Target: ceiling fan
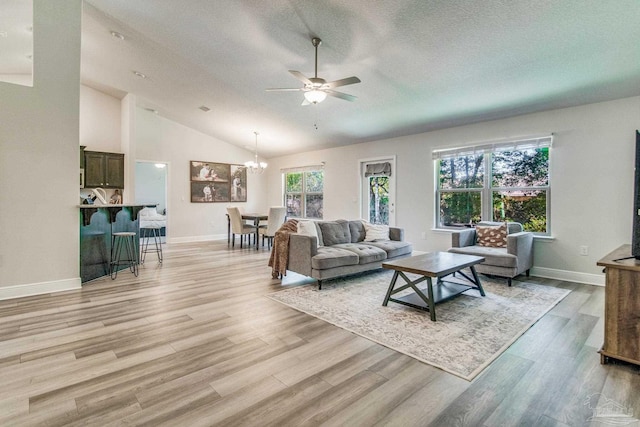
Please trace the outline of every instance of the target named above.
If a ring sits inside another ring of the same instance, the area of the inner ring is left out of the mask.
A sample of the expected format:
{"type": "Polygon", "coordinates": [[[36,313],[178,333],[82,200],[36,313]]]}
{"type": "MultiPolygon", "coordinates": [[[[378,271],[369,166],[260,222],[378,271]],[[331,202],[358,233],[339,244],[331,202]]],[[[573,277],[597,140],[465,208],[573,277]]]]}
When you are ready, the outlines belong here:
{"type": "Polygon", "coordinates": [[[294,77],[304,83],[303,88],[276,88],[266,89],[266,91],[303,91],[305,98],[301,105],[317,104],[321,102],[329,95],[349,101],[355,101],[358,97],[333,90],[334,88],[347,85],[359,83],[362,81],[359,78],[354,76],[329,82],[324,79],[317,76],[318,51],[318,47],[321,43],[321,39],[313,36],[312,43],[315,48],[315,76],[308,78],[298,71],[288,70],[294,77]]]}

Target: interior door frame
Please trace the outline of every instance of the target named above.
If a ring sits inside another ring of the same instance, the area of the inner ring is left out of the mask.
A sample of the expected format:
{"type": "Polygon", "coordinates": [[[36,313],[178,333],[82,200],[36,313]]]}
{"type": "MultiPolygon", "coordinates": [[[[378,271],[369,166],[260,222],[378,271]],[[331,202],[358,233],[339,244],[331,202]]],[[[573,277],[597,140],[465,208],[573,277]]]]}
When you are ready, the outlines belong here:
{"type": "MultiPolygon", "coordinates": [[[[165,164],[166,165],[164,169],[166,170],[165,174],[165,208],[167,212],[171,213],[170,182],[170,169],[171,169],[169,161],[160,161],[136,159],[135,163],[165,164]]],[[[167,215],[167,226],[165,231],[166,235],[165,237],[168,242],[170,230],[169,222],[171,221],[171,215],[167,215]]],[[[135,190],[135,180],[133,186],[135,190]]],[[[135,199],[135,193],[134,196],[135,199]]]]}
{"type": "Polygon", "coordinates": [[[365,220],[368,216],[368,206],[364,206],[368,201],[368,191],[365,192],[365,181],[364,172],[367,164],[372,163],[387,162],[391,163],[391,174],[389,178],[389,201],[390,205],[389,212],[389,226],[396,226],[396,156],[397,155],[389,155],[385,156],[381,156],[361,159],[358,160],[359,180],[359,205],[360,217],[365,220]]]}

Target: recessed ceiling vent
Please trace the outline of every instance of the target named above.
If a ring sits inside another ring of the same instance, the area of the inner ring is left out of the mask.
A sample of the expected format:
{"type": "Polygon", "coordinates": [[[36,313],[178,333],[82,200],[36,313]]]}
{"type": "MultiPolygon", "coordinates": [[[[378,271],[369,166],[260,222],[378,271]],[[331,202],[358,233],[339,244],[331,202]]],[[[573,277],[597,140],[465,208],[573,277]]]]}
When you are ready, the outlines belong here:
{"type": "Polygon", "coordinates": [[[208,107],[203,105],[204,106],[201,106],[198,108],[204,112],[208,112],[210,111],[210,107],[209,109],[208,107]]]}

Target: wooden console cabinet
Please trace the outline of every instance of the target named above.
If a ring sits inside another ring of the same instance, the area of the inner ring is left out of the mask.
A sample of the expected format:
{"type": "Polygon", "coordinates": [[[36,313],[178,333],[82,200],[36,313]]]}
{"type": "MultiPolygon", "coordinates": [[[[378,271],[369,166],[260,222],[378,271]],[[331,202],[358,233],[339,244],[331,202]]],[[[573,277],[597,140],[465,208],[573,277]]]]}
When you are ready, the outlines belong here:
{"type": "Polygon", "coordinates": [[[606,277],[605,291],[604,344],[600,351],[601,357],[601,363],[606,363],[608,358],[611,358],[640,365],[640,261],[633,258],[623,259],[631,256],[631,245],[623,245],[598,261],[596,265],[605,267],[606,277]]]}

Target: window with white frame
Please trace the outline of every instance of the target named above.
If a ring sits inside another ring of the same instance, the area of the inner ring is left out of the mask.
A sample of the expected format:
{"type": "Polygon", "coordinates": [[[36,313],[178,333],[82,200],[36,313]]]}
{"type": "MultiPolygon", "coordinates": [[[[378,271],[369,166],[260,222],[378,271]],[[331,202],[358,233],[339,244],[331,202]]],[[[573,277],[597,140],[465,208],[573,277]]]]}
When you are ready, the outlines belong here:
{"type": "Polygon", "coordinates": [[[321,166],[309,166],[302,168],[294,168],[283,170],[284,182],[284,203],[287,209],[287,217],[292,218],[298,218],[323,219],[323,197],[324,173],[321,166]]]}
{"type": "Polygon", "coordinates": [[[459,148],[434,150],[433,157],[435,161],[436,181],[436,227],[441,228],[461,226],[470,226],[480,221],[512,221],[522,223],[525,230],[544,235],[550,234],[550,194],[549,159],[552,136],[545,136],[489,143],[459,148]]]}

